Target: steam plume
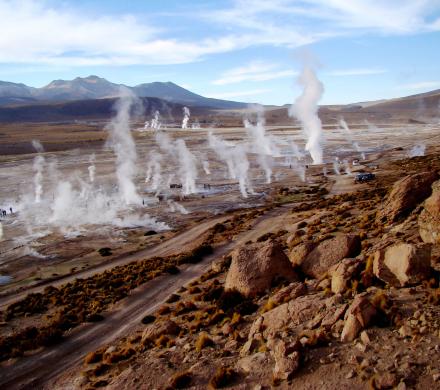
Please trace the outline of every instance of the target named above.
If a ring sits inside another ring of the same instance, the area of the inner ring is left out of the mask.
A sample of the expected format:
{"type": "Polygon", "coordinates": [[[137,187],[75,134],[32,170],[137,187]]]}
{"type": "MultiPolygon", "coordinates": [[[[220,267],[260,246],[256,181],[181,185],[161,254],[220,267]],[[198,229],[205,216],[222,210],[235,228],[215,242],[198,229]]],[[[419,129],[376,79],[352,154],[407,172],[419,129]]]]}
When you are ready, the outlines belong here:
{"type": "Polygon", "coordinates": [[[121,89],[121,96],[116,105],[116,115],[106,128],[109,132],[109,139],[110,145],[116,155],[116,174],[118,182],[120,195],[126,204],[140,203],[141,199],[138,194],[133,180],[136,173],[136,165],[137,155],[134,141],[130,129],[130,111],[134,103],[135,96],[128,89],[121,89]]]}
{"type": "Polygon", "coordinates": [[[181,128],[183,129],[187,129],[188,127],[188,123],[190,116],[190,111],[188,107],[183,107],[183,111],[184,115],[182,122],[181,128]]]}
{"type": "Polygon", "coordinates": [[[42,182],[43,176],[43,171],[44,157],[40,155],[39,155],[34,158],[33,169],[35,173],[34,176],[34,185],[35,197],[34,199],[35,203],[40,203],[42,194],[43,192],[42,182]]]}
{"type": "Polygon", "coordinates": [[[321,164],[323,161],[323,155],[322,144],[323,138],[321,121],[317,115],[318,109],[318,101],[320,100],[324,90],[323,84],[319,81],[311,67],[305,66],[301,74],[298,79],[298,83],[303,87],[303,91],[292,106],[289,113],[297,118],[301,122],[302,128],[307,138],[305,149],[309,152],[314,164],[321,164]]]}

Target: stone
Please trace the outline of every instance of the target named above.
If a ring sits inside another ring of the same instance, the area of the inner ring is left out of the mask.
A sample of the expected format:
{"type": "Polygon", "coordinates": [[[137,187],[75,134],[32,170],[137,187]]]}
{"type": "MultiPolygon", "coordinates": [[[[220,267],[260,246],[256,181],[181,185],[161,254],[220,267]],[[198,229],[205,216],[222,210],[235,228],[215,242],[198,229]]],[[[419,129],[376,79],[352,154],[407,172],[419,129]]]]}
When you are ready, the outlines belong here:
{"type": "Polygon", "coordinates": [[[325,300],[318,294],[310,294],[312,295],[301,296],[293,300],[283,304],[265,313],[259,318],[254,323],[251,327],[250,334],[261,331],[266,339],[273,335],[278,331],[282,330],[288,327],[293,328],[297,326],[313,319],[319,311],[325,309],[325,300]]]}
{"type": "Polygon", "coordinates": [[[396,374],[387,372],[389,373],[384,373],[376,376],[374,379],[374,384],[376,389],[393,389],[398,383],[398,379],[396,375],[396,374]]]}
{"type": "Polygon", "coordinates": [[[356,371],[353,369],[352,369],[346,374],[345,378],[348,379],[354,378],[356,375],[356,371]]]}
{"type": "MultiPolygon", "coordinates": [[[[301,262],[300,267],[303,273],[308,276],[314,278],[319,279],[326,275],[330,268],[338,263],[345,258],[349,258],[357,256],[361,250],[361,241],[358,235],[350,234],[339,234],[334,237],[327,239],[319,243],[301,262]]],[[[290,259],[292,263],[292,252],[290,259]]]]}
{"type": "Polygon", "coordinates": [[[367,332],[366,331],[362,331],[360,335],[361,340],[364,345],[366,345],[370,344],[371,341],[369,336],[367,332]]]}
{"type": "Polygon", "coordinates": [[[275,365],[273,371],[273,376],[274,380],[286,380],[291,379],[294,373],[299,369],[301,356],[300,351],[301,346],[300,343],[295,343],[287,344],[283,341],[278,339],[273,343],[271,351],[275,361],[275,365]]]}
{"type": "Polygon", "coordinates": [[[377,277],[390,285],[400,287],[417,284],[429,277],[431,270],[431,244],[412,244],[400,243],[375,252],[373,263],[373,274],[377,277]]]}
{"type": "Polygon", "coordinates": [[[350,281],[352,281],[354,276],[359,272],[362,266],[362,262],[357,259],[351,259],[347,258],[342,260],[342,261],[334,266],[328,271],[331,276],[331,291],[336,294],[345,292],[349,286],[350,281]]]}
{"type": "Polygon", "coordinates": [[[309,241],[307,241],[293,247],[289,254],[289,259],[293,266],[300,266],[313,249],[317,246],[313,243],[309,241]]]}
{"type": "Polygon", "coordinates": [[[399,332],[400,336],[405,337],[413,336],[412,335],[412,329],[407,325],[403,325],[399,328],[399,332]]]}
{"type": "Polygon", "coordinates": [[[417,174],[406,176],[395,183],[390,193],[381,207],[377,214],[376,219],[378,223],[388,222],[392,223],[409,214],[416,206],[424,201],[431,193],[431,186],[437,179],[439,175],[435,172],[423,172],[417,174]]]}
{"type": "Polygon", "coordinates": [[[435,182],[432,186],[432,194],[424,203],[424,208],[420,214],[418,219],[419,231],[422,240],[426,243],[436,244],[440,244],[440,180],[435,182]]]}
{"type": "Polygon", "coordinates": [[[267,242],[250,244],[242,246],[232,252],[232,261],[225,282],[225,290],[236,290],[246,297],[252,297],[264,292],[269,288],[276,279],[281,278],[291,282],[299,280],[297,275],[280,245],[273,241],[265,241],[267,242]]]}
{"type": "Polygon", "coordinates": [[[281,289],[272,296],[270,297],[270,301],[277,305],[281,304],[306,294],[307,292],[307,288],[305,284],[300,282],[294,282],[285,287],[281,289]]]}
{"type": "Polygon", "coordinates": [[[251,372],[255,372],[262,371],[269,363],[269,357],[268,353],[264,352],[260,352],[247,356],[243,357],[237,361],[237,367],[247,373],[251,372]]]}
{"type": "Polygon", "coordinates": [[[169,320],[165,320],[149,325],[143,332],[141,341],[143,344],[148,341],[154,341],[158,338],[163,335],[178,335],[180,331],[180,327],[173,321],[169,320]]]}
{"type": "Polygon", "coordinates": [[[347,311],[345,315],[345,320],[344,327],[341,334],[341,342],[350,342],[354,340],[358,335],[361,331],[371,324],[377,312],[375,308],[371,303],[367,297],[359,293],[354,299],[352,303],[347,311]]]}

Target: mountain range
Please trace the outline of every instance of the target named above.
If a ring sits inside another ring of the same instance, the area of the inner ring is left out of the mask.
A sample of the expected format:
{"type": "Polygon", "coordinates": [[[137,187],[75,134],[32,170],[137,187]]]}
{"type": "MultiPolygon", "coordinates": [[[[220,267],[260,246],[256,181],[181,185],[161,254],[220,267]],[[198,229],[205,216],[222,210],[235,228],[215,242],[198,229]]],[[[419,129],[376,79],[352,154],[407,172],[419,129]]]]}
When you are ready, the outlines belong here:
{"type": "Polygon", "coordinates": [[[91,99],[96,99],[113,98],[119,96],[121,87],[127,88],[139,97],[149,97],[158,98],[169,102],[182,104],[192,106],[197,106],[224,109],[230,109],[245,108],[247,104],[243,103],[204,97],[194,93],[172,82],[159,82],[145,83],[132,87],[121,84],[116,84],[94,75],[83,78],[79,77],[72,80],[55,80],[41,88],[30,87],[24,84],[0,81],[0,105],[16,105],[29,104],[35,102],[60,102],[91,99]]]}

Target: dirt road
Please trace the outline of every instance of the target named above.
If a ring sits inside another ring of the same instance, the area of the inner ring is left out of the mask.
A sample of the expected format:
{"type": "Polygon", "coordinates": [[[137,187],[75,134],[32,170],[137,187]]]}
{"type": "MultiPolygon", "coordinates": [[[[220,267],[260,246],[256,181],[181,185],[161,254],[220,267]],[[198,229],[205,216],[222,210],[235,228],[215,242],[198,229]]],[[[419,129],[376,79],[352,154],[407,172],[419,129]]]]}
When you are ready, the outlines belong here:
{"type": "Polygon", "coordinates": [[[131,255],[121,256],[99,265],[85,270],[66,275],[56,280],[49,280],[36,286],[27,289],[14,294],[7,295],[0,298],[0,309],[18,300],[23,298],[28,294],[42,291],[47,285],[56,286],[60,286],[78,278],[86,278],[103,272],[114,267],[127,264],[131,262],[157,256],[165,256],[170,255],[176,252],[184,252],[186,247],[194,242],[200,236],[217,223],[221,223],[231,217],[227,215],[216,217],[197,224],[193,227],[153,247],[141,250],[131,255]]]}
{"type": "MultiPolygon", "coordinates": [[[[62,343],[21,359],[9,367],[3,365],[0,369],[0,388],[11,389],[53,389],[52,380],[61,374],[74,367],[80,365],[85,355],[103,345],[114,342],[123,336],[131,333],[138,327],[143,316],[153,312],[165,301],[168,296],[182,286],[201,275],[209,268],[212,261],[221,257],[229,252],[236,246],[242,244],[255,237],[274,230],[271,221],[278,222],[287,211],[285,207],[274,209],[256,220],[251,230],[240,233],[235,240],[217,248],[214,253],[198,264],[182,266],[180,274],[174,275],[166,275],[159,277],[132,291],[130,295],[113,307],[102,322],[91,324],[85,324],[74,329],[62,343]]],[[[182,237],[165,246],[161,250],[172,250],[172,246],[195,236],[195,232],[200,232],[207,228],[201,224],[189,235],[189,231],[182,237]]]]}

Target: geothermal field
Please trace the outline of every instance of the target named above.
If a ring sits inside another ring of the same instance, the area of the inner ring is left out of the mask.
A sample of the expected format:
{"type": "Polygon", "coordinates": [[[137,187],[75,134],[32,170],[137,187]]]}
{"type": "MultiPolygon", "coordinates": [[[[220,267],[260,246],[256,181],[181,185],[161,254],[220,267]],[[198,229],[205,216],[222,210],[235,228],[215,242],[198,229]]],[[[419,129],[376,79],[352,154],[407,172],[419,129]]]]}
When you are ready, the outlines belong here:
{"type": "Polygon", "coordinates": [[[420,96],[369,105],[318,106],[324,88],[312,68],[305,67],[297,80],[302,90],[289,107],[250,105],[244,108],[216,109],[148,102],[121,88],[119,96],[103,103],[111,106],[110,115],[77,120],[35,121],[7,121],[0,123],[0,210],[0,388],[67,389],[104,387],[114,389],[294,388],[303,389],[360,388],[434,388],[440,377],[438,353],[440,346],[438,244],[438,191],[440,126],[437,94],[425,101],[426,111],[420,115],[420,96]]]}

